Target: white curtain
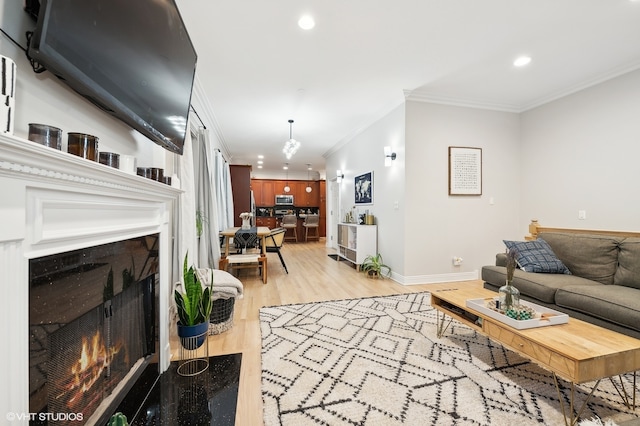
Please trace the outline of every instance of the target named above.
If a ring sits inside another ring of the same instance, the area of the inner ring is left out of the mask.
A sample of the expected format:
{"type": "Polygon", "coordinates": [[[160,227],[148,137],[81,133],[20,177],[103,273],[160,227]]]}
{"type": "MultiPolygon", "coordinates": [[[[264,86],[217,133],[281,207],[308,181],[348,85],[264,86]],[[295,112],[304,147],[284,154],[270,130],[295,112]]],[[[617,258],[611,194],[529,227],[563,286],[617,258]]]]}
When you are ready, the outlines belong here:
{"type": "Polygon", "coordinates": [[[234,208],[231,181],[230,168],[220,151],[216,151],[215,162],[215,188],[216,196],[219,201],[218,207],[219,231],[229,228],[234,226],[234,208]]]}
{"type": "Polygon", "coordinates": [[[184,145],[183,155],[178,156],[177,163],[178,163],[177,172],[180,188],[184,191],[181,195],[179,202],[177,228],[175,232],[174,259],[174,283],[182,280],[182,274],[184,258],[188,251],[189,259],[189,264],[196,264],[197,260],[196,255],[197,251],[196,230],[196,211],[193,151],[193,143],[190,133],[187,132],[184,145]]]}
{"type": "Polygon", "coordinates": [[[207,268],[216,269],[220,256],[218,207],[218,203],[215,187],[215,180],[212,166],[214,157],[208,153],[211,151],[209,131],[204,128],[199,128],[197,134],[197,152],[194,152],[195,163],[196,201],[196,210],[201,216],[203,220],[203,231],[198,240],[198,266],[202,268],[207,268]]]}
{"type": "Polygon", "coordinates": [[[233,204],[230,173],[230,169],[220,150],[211,148],[210,131],[202,127],[196,129],[192,126],[185,139],[183,155],[177,157],[177,175],[180,187],[184,191],[180,198],[179,212],[174,249],[174,282],[180,281],[184,258],[188,251],[190,265],[195,265],[201,268],[217,268],[220,254],[219,232],[233,226],[233,204]],[[201,213],[204,219],[202,236],[198,239],[196,231],[196,212],[201,213]]]}

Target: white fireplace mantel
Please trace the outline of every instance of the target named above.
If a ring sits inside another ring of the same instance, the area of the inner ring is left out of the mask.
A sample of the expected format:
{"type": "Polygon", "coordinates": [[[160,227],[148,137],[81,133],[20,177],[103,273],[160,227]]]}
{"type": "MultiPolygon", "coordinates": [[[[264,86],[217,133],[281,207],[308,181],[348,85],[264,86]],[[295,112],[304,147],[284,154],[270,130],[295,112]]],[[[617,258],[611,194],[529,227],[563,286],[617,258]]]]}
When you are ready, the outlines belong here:
{"type": "Polygon", "coordinates": [[[29,411],[29,347],[28,303],[29,298],[28,261],[38,257],[155,233],[160,233],[159,284],[159,324],[160,371],[164,371],[170,363],[169,335],[169,299],[171,292],[173,227],[182,191],[167,185],[125,172],[19,138],[0,134],[0,279],[3,295],[0,299],[0,337],[6,344],[4,361],[0,367],[0,413],[27,415],[29,411]]]}

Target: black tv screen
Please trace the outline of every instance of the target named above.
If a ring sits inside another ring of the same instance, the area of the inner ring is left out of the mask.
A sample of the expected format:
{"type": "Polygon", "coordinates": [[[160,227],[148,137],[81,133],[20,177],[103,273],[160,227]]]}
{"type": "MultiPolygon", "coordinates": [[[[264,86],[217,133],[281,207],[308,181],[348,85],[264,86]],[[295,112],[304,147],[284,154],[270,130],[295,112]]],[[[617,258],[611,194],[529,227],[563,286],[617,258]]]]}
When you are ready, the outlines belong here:
{"type": "Polygon", "coordinates": [[[80,94],[155,142],[173,152],[182,154],[197,59],[195,51],[174,0],[42,0],[35,30],[31,40],[28,54],[80,94]]]}

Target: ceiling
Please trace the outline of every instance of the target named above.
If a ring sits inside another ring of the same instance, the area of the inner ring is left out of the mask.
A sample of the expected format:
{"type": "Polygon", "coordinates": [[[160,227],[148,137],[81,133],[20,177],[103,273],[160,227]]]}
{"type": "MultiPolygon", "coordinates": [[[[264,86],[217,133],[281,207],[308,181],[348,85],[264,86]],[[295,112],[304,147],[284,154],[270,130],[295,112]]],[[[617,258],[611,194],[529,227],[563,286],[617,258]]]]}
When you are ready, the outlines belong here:
{"type": "Polygon", "coordinates": [[[258,154],[264,155],[264,171],[280,170],[289,161],[291,172],[307,170],[307,163],[320,172],[324,167],[324,156],[344,143],[408,98],[448,104],[520,112],[640,67],[640,0],[412,0],[253,0],[233,1],[211,0],[176,0],[198,54],[197,79],[211,106],[223,144],[233,164],[252,164],[256,172],[258,154]],[[282,153],[283,144],[289,137],[289,119],[293,119],[292,136],[301,142],[301,149],[288,161],[282,153]],[[303,30],[296,23],[303,14],[312,14],[316,24],[312,30],[303,30]],[[512,63],[519,55],[528,55],[533,59],[529,65],[517,69],[512,63]]]}

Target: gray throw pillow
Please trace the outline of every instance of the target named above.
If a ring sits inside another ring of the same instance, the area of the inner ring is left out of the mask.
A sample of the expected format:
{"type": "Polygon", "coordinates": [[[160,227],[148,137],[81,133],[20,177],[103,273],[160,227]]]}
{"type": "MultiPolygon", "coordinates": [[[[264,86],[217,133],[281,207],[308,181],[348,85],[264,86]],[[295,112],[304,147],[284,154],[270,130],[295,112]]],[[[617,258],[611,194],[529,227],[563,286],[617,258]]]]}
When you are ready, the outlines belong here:
{"type": "Polygon", "coordinates": [[[558,259],[549,245],[542,239],[530,241],[514,241],[502,240],[508,249],[516,249],[516,261],[519,268],[526,272],[566,274],[571,274],[568,268],[558,259]]]}

